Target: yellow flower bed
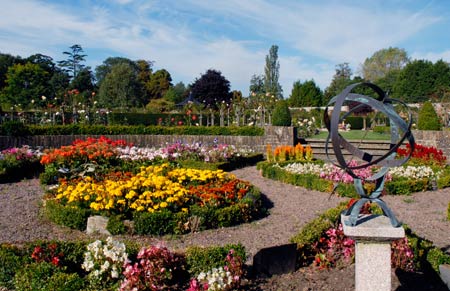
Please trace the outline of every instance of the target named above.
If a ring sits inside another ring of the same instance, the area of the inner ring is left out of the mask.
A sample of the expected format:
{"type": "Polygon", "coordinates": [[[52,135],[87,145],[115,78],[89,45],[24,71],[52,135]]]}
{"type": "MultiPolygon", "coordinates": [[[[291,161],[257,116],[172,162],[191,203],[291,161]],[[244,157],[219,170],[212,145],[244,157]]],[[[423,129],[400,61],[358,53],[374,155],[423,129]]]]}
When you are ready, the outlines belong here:
{"type": "Polygon", "coordinates": [[[188,211],[189,200],[192,199],[188,190],[191,185],[196,185],[223,181],[231,179],[235,179],[235,177],[220,170],[215,171],[179,168],[173,169],[167,164],[143,167],[139,173],[128,179],[118,181],[107,179],[99,182],[94,180],[90,177],[86,177],[75,184],[67,183],[63,183],[57,188],[56,200],[64,204],[82,207],[84,205],[94,210],[99,211],[104,210],[119,213],[123,213],[129,211],[143,211],[154,212],[165,208],[175,211],[188,211]]]}

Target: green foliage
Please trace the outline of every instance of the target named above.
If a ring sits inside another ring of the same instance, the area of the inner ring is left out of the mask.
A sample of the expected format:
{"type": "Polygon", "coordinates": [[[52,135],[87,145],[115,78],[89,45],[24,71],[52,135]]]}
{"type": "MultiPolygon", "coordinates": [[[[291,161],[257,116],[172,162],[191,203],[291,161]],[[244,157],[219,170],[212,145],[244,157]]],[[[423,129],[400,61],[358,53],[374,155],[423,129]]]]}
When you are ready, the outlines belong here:
{"type": "Polygon", "coordinates": [[[223,135],[240,136],[260,136],[264,135],[264,129],[259,127],[253,127],[249,126],[243,127],[232,126],[228,127],[213,126],[209,127],[185,126],[170,127],[162,126],[127,126],[123,125],[105,126],[101,125],[93,126],[86,126],[78,124],[72,124],[70,125],[40,126],[33,125],[29,127],[31,135],[126,135],[124,134],[133,135],[206,135],[219,136],[223,135]]]}
{"type": "Polygon", "coordinates": [[[420,179],[412,179],[398,178],[385,184],[386,191],[391,195],[411,195],[412,193],[424,191],[429,190],[432,188],[430,179],[426,178],[420,179]]]}
{"type": "Polygon", "coordinates": [[[308,265],[311,263],[314,256],[313,253],[313,247],[314,243],[318,241],[322,237],[323,233],[336,224],[336,222],[340,219],[340,215],[346,208],[347,203],[343,202],[335,208],[329,209],[318,217],[311,221],[302,228],[300,232],[291,238],[290,241],[297,244],[298,253],[298,257],[300,261],[300,265],[308,265]]]}
{"type": "Polygon", "coordinates": [[[364,79],[373,82],[378,80],[386,76],[389,72],[394,71],[398,71],[402,69],[409,61],[407,53],[404,49],[389,47],[390,48],[380,50],[374,53],[370,58],[366,58],[362,66],[362,71],[364,79]]]}
{"type": "Polygon", "coordinates": [[[223,267],[225,264],[225,260],[227,255],[231,249],[234,251],[234,256],[241,258],[245,262],[246,258],[246,254],[244,246],[240,244],[230,244],[223,246],[200,247],[196,246],[187,248],[185,255],[187,264],[188,272],[193,276],[197,276],[200,272],[205,272],[213,268],[223,267]]]}
{"type": "Polygon", "coordinates": [[[266,214],[266,210],[262,207],[261,194],[257,188],[253,187],[240,202],[230,206],[221,208],[212,206],[202,206],[194,205],[190,207],[189,214],[184,212],[173,213],[167,210],[160,211],[152,213],[144,212],[135,212],[133,216],[136,233],[142,235],[149,234],[153,235],[180,234],[188,232],[209,229],[214,229],[220,227],[226,227],[236,225],[240,223],[247,222],[266,214]]]}
{"type": "Polygon", "coordinates": [[[382,134],[389,134],[390,132],[390,126],[375,126],[373,129],[374,134],[375,133],[382,134]]]}
{"type": "Polygon", "coordinates": [[[30,133],[28,126],[19,121],[4,121],[0,126],[0,135],[15,137],[21,137],[28,136],[30,133]]]}
{"type": "Polygon", "coordinates": [[[146,90],[149,94],[150,95],[150,99],[159,99],[163,97],[166,93],[172,86],[172,79],[170,74],[167,70],[163,69],[159,70],[158,70],[151,75],[150,79],[145,85],[146,90]]]}
{"type": "Polygon", "coordinates": [[[431,102],[429,101],[425,101],[419,113],[418,122],[418,129],[421,130],[441,130],[441,125],[440,120],[431,102]]]}
{"type": "Polygon", "coordinates": [[[37,100],[36,105],[45,106],[45,101],[41,99],[36,99],[42,96],[49,96],[50,91],[49,90],[48,81],[50,77],[48,72],[43,69],[37,64],[28,62],[25,64],[15,64],[9,68],[6,77],[6,86],[3,90],[2,99],[2,105],[7,107],[2,109],[9,110],[9,106],[17,105],[20,108],[26,108],[32,104],[31,100],[37,100]]]}
{"type": "Polygon", "coordinates": [[[371,125],[370,119],[363,116],[350,116],[345,119],[346,124],[347,123],[350,124],[350,128],[353,130],[360,130],[364,128],[364,119],[366,119],[366,127],[370,129],[371,125]]]}
{"type": "Polygon", "coordinates": [[[129,65],[125,63],[120,63],[111,67],[111,71],[106,76],[101,83],[98,97],[99,105],[108,108],[120,108],[125,109],[131,107],[138,107],[143,104],[141,99],[142,95],[142,88],[137,78],[136,71],[129,65]]]}
{"type": "Polygon", "coordinates": [[[121,215],[114,215],[109,217],[108,222],[106,228],[112,235],[117,235],[124,234],[126,231],[126,227],[123,221],[124,217],[121,215]]]}
{"type": "Polygon", "coordinates": [[[277,99],[282,98],[282,89],[279,83],[279,73],[280,65],[278,59],[278,45],[272,45],[270,49],[268,54],[265,59],[264,78],[264,88],[265,92],[270,94],[276,96],[277,99]]]}
{"type": "MultiPolygon", "coordinates": [[[[290,184],[303,187],[307,189],[315,190],[325,192],[330,192],[333,190],[334,186],[333,182],[328,180],[322,179],[316,175],[310,174],[302,174],[304,175],[290,173],[276,166],[272,163],[266,162],[260,162],[257,164],[257,168],[262,171],[262,174],[264,177],[280,181],[290,184]]],[[[353,185],[349,184],[339,183],[333,192],[340,196],[347,197],[356,197],[357,195],[356,191],[353,185]]],[[[279,163],[280,167],[285,164],[279,163]]]]}
{"type": "Polygon", "coordinates": [[[57,224],[80,230],[85,230],[87,225],[87,220],[90,214],[90,210],[84,209],[77,207],[64,206],[57,202],[53,200],[46,200],[45,205],[45,213],[48,219],[49,219],[57,224]]]}
{"type": "Polygon", "coordinates": [[[435,78],[433,64],[431,61],[421,60],[414,60],[406,65],[399,75],[397,81],[394,86],[393,98],[397,98],[410,103],[414,103],[427,101],[435,89],[434,86],[435,78]]]}
{"type": "Polygon", "coordinates": [[[134,212],[133,218],[135,225],[135,229],[136,233],[142,235],[146,234],[157,235],[162,235],[174,233],[177,229],[177,225],[174,214],[168,210],[163,210],[156,212],[152,213],[144,212],[134,212]]]}
{"type": "Polygon", "coordinates": [[[406,234],[410,245],[414,253],[414,261],[417,269],[423,271],[427,273],[439,273],[439,264],[450,264],[450,256],[434,246],[432,242],[420,237],[415,233],[407,226],[403,225],[406,234]]]}
{"type": "Polygon", "coordinates": [[[76,273],[72,273],[56,272],[51,276],[46,285],[46,290],[59,291],[77,291],[82,290],[85,284],[85,280],[76,273]]]}
{"type": "Polygon", "coordinates": [[[294,82],[291,94],[288,100],[290,107],[316,107],[322,105],[323,94],[320,88],[315,84],[314,80],[310,80],[304,82],[298,81],[294,82]]]}
{"type": "Polygon", "coordinates": [[[276,105],[272,115],[272,125],[277,126],[290,126],[292,121],[292,120],[287,101],[283,100],[281,100],[276,103],[276,105]]]}
{"type": "Polygon", "coordinates": [[[0,247],[0,285],[9,289],[13,289],[14,285],[14,277],[17,271],[20,269],[24,262],[22,256],[23,256],[22,251],[15,247],[10,245],[2,244],[0,247]]]}

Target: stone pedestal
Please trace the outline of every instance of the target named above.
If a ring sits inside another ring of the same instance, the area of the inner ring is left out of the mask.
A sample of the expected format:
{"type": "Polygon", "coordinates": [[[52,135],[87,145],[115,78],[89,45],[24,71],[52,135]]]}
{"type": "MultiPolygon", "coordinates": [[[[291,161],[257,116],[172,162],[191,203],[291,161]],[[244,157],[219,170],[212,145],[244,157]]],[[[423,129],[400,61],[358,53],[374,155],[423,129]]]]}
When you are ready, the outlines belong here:
{"type": "Polygon", "coordinates": [[[405,234],[403,227],[393,227],[390,222],[389,218],[385,216],[373,215],[366,215],[360,217],[356,226],[350,226],[345,223],[349,220],[349,216],[341,215],[341,219],[343,226],[344,234],[349,237],[355,240],[355,291],[391,291],[391,241],[403,238],[405,234]]]}

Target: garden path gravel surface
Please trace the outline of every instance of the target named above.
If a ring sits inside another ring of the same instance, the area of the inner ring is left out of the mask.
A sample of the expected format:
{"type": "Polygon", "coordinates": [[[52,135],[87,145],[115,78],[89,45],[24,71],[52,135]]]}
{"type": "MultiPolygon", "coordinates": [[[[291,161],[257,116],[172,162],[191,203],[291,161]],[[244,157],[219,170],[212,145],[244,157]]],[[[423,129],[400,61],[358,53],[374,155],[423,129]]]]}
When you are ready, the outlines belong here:
{"type": "MultiPolygon", "coordinates": [[[[259,188],[272,205],[269,210],[270,215],[257,221],[239,226],[214,230],[210,230],[178,236],[167,236],[160,238],[133,236],[132,239],[146,244],[155,243],[162,243],[173,249],[182,249],[191,245],[221,245],[229,243],[242,243],[246,248],[249,258],[247,263],[251,263],[253,255],[261,248],[289,243],[289,239],[295,234],[308,222],[327,209],[347,199],[290,185],[268,179],[262,177],[255,166],[232,171],[238,178],[249,181],[259,188]]],[[[78,239],[95,239],[98,235],[87,235],[83,232],[69,229],[55,225],[42,217],[39,211],[44,191],[38,179],[22,180],[18,183],[0,184],[0,243],[21,243],[41,239],[73,240],[78,239]]],[[[407,224],[419,235],[433,241],[436,246],[450,253],[450,221],[446,220],[446,211],[450,198],[450,188],[431,192],[416,193],[410,196],[389,196],[384,198],[388,205],[397,215],[400,220],[407,224]]],[[[291,274],[278,277],[280,282],[274,283],[276,276],[255,288],[248,287],[248,290],[327,290],[331,286],[335,286],[334,290],[352,290],[352,283],[342,284],[341,276],[352,276],[353,268],[331,271],[325,278],[318,278],[304,270],[291,274]],[[296,281],[295,277],[308,282],[303,289],[297,289],[288,285],[296,281]],[[340,288],[334,285],[341,281],[340,288]]]]}

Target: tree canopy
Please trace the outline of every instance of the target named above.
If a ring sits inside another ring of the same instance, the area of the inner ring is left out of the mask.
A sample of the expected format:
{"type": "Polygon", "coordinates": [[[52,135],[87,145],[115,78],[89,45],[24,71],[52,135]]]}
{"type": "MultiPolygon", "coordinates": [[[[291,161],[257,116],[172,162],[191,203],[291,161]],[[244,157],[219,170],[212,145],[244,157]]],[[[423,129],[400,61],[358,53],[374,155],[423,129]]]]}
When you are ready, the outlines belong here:
{"type": "Polygon", "coordinates": [[[230,92],[230,82],[222,75],[220,71],[209,69],[200,78],[195,80],[191,87],[192,98],[193,97],[207,106],[209,106],[212,108],[217,108],[218,104],[224,102],[230,104],[232,96],[230,92]]]}
{"type": "Polygon", "coordinates": [[[322,106],[323,93],[319,87],[315,84],[314,80],[311,80],[303,82],[299,81],[294,82],[292,91],[290,96],[288,100],[290,106],[295,107],[313,107],[322,106]]]}
{"type": "Polygon", "coordinates": [[[381,78],[383,78],[390,72],[394,71],[398,71],[405,67],[409,60],[407,53],[404,49],[390,47],[388,48],[379,50],[373,54],[370,58],[366,58],[363,64],[361,69],[362,73],[364,79],[368,81],[374,82],[381,78]]]}

